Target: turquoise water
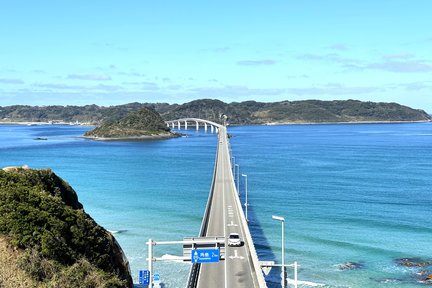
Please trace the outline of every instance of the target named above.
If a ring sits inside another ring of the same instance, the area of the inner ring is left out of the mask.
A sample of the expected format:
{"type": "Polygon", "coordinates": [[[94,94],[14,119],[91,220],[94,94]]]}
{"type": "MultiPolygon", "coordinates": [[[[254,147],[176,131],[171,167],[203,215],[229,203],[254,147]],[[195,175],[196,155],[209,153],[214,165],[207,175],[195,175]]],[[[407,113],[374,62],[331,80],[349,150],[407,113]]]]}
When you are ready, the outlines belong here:
{"type": "MultiPolygon", "coordinates": [[[[416,274],[420,270],[399,267],[394,259],[405,257],[432,258],[432,176],[432,123],[414,124],[310,125],[230,127],[232,150],[242,173],[248,174],[250,228],[261,260],[273,259],[280,260],[281,246],[280,223],[271,219],[272,215],[285,216],[286,262],[298,261],[300,265],[299,279],[325,284],[329,287],[422,287],[416,274]],[[362,263],[363,269],[340,271],[336,265],[349,261],[362,263]]],[[[211,133],[188,131],[189,137],[158,141],[136,142],[99,142],[76,138],[90,128],[75,126],[32,126],[0,125],[0,166],[27,165],[36,168],[50,167],[73,186],[86,210],[95,220],[109,230],[121,232],[115,234],[130,262],[133,275],[137,282],[138,269],[146,269],[146,242],[150,238],[158,241],[178,240],[198,233],[210,186],[217,141],[211,133]],[[34,137],[48,137],[47,141],[34,141],[34,137]]],[[[184,263],[156,262],[155,271],[160,273],[166,287],[184,287],[190,265],[184,263]]],[[[181,255],[181,246],[155,246],[156,255],[181,255]]],[[[277,287],[277,273],[271,273],[269,287],[277,287]]]]}

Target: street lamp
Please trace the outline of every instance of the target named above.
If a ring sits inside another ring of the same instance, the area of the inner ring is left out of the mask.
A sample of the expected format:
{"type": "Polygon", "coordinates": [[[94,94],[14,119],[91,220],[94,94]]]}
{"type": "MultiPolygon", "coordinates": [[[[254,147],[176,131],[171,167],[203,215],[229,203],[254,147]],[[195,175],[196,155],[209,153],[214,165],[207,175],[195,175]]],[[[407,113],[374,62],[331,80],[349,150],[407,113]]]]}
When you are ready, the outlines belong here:
{"type": "Polygon", "coordinates": [[[244,203],[245,207],[246,220],[248,223],[248,188],[247,184],[248,184],[247,178],[248,179],[246,174],[242,174],[243,177],[245,177],[245,205],[244,203]]]}
{"type": "Polygon", "coordinates": [[[235,167],[237,167],[236,181],[237,187],[236,186],[238,194],[240,195],[239,186],[239,164],[235,164],[235,167]]]}
{"type": "Polygon", "coordinates": [[[275,220],[280,221],[282,226],[281,225],[282,233],[282,288],[283,288],[287,287],[285,285],[286,280],[285,271],[284,251],[284,223],[285,219],[284,218],[279,216],[274,216],[273,214],[272,219],[275,220]]]}

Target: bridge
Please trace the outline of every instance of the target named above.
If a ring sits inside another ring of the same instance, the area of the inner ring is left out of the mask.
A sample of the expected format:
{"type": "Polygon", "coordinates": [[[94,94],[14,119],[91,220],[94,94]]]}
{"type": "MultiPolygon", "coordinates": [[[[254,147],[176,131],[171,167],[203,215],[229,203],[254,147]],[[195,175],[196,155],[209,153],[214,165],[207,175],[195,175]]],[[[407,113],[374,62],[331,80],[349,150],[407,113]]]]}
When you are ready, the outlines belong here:
{"type": "Polygon", "coordinates": [[[182,119],[167,121],[166,122],[167,127],[169,127],[173,129],[181,129],[182,126],[186,130],[190,127],[195,127],[197,131],[198,129],[199,131],[199,127],[203,126],[205,131],[208,131],[209,128],[211,133],[215,133],[214,132],[218,133],[220,128],[224,126],[211,121],[195,118],[182,118],[182,119]]]}
{"type": "Polygon", "coordinates": [[[225,126],[210,121],[194,118],[186,118],[166,122],[169,127],[180,129],[182,126],[186,129],[191,126],[197,128],[204,126],[205,131],[210,127],[210,131],[218,133],[218,143],[212,183],[199,235],[200,237],[223,236],[225,240],[225,260],[215,263],[193,264],[189,275],[187,287],[192,288],[218,288],[243,287],[247,288],[260,287],[267,287],[264,278],[248,226],[234,181],[227,131],[225,126]],[[230,233],[239,233],[243,245],[237,247],[228,246],[227,239],[230,233]]]}

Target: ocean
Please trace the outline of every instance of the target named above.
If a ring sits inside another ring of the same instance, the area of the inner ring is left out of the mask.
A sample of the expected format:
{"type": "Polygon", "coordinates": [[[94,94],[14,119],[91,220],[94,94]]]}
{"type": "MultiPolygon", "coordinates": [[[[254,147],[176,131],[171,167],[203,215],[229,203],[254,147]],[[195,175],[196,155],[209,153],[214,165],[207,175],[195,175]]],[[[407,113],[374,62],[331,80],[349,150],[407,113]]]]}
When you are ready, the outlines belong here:
{"type": "MultiPolygon", "coordinates": [[[[299,280],[332,287],[423,287],[421,272],[432,274],[432,267],[406,267],[399,265],[398,258],[418,258],[432,261],[432,123],[413,123],[409,124],[348,124],[326,125],[230,126],[232,153],[240,167],[240,173],[248,174],[248,188],[250,228],[260,260],[275,260],[279,262],[281,258],[281,226],[271,215],[285,216],[285,263],[299,262],[299,280]],[[350,261],[356,269],[342,269],[340,265],[350,261]]],[[[26,126],[22,125],[0,125],[0,167],[28,165],[32,168],[49,168],[70,183],[77,193],[87,212],[100,224],[114,233],[129,260],[134,281],[138,283],[138,270],[147,268],[147,253],[146,240],[173,241],[198,234],[210,187],[217,142],[215,134],[192,130],[182,131],[188,137],[138,142],[101,142],[78,138],[91,127],[59,125],[26,126]],[[37,136],[48,140],[34,140],[37,136]]],[[[160,275],[165,287],[185,287],[189,267],[188,263],[159,261],[154,268],[160,275]]],[[[182,247],[178,245],[154,246],[155,256],[182,255],[182,247]]],[[[279,287],[278,271],[273,271],[268,278],[268,287],[279,287]]],[[[244,177],[240,177],[241,194],[244,195],[244,177]]],[[[293,278],[293,270],[288,270],[288,277],[293,278]]]]}

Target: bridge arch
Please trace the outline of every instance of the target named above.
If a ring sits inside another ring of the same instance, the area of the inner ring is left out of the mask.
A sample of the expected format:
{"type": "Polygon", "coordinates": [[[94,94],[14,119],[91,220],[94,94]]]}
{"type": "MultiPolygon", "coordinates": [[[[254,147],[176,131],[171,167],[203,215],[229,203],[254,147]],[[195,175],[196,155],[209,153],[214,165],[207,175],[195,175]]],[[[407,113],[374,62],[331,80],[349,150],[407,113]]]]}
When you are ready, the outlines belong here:
{"type": "Polygon", "coordinates": [[[182,119],[170,120],[165,122],[167,126],[167,127],[171,127],[172,129],[176,129],[176,128],[180,130],[183,126],[187,131],[189,125],[190,126],[195,126],[196,130],[200,130],[199,129],[200,126],[204,126],[204,130],[207,131],[209,127],[212,133],[214,132],[218,133],[219,131],[223,126],[223,125],[216,123],[212,121],[196,118],[180,118],[182,119]]]}

